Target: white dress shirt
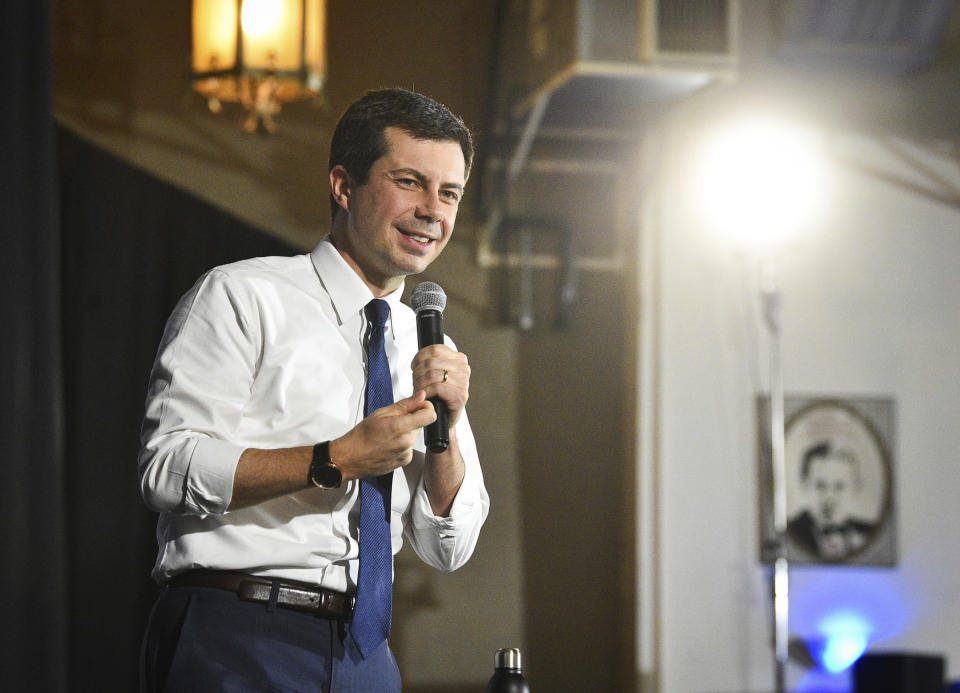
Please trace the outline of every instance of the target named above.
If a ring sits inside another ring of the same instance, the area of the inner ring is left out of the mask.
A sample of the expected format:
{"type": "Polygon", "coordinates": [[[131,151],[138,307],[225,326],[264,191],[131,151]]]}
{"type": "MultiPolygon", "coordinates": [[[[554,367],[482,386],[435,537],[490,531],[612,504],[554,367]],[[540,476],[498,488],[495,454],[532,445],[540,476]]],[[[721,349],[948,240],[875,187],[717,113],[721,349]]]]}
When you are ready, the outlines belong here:
{"type": "MultiPolygon", "coordinates": [[[[275,448],[309,445],[342,436],[364,418],[366,305],[374,295],[326,238],[308,255],[251,259],[212,269],[181,299],[167,323],[148,387],[139,469],[143,497],[150,508],[160,513],[157,530],[159,553],[152,575],[159,583],[182,571],[200,568],[243,571],[259,575],[297,580],[345,592],[355,591],[358,560],[359,481],[347,481],[337,490],[311,488],[229,513],[234,473],[241,453],[248,447],[275,448]]],[[[423,561],[443,571],[456,570],[470,558],[490,506],[472,433],[465,412],[457,424],[457,435],[466,473],[448,518],[434,517],[423,484],[424,443],[420,433],[411,464],[394,471],[392,490],[392,550],[398,552],[405,536],[423,561]]],[[[385,341],[396,400],[412,394],[411,362],[418,349],[414,312],[400,301],[402,287],[387,297],[391,310],[385,341]]]]}

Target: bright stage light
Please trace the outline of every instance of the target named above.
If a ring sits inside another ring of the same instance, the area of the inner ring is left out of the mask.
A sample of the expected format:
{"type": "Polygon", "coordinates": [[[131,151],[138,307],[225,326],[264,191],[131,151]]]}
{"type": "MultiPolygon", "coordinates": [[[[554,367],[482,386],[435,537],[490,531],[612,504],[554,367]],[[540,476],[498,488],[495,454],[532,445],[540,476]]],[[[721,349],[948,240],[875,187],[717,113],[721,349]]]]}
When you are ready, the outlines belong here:
{"type": "Polygon", "coordinates": [[[824,171],[818,138],[809,132],[768,120],[744,121],[717,132],[705,145],[697,182],[702,212],[709,226],[729,236],[745,250],[753,249],[761,253],[773,250],[790,240],[814,219],[822,197],[824,171]]]}

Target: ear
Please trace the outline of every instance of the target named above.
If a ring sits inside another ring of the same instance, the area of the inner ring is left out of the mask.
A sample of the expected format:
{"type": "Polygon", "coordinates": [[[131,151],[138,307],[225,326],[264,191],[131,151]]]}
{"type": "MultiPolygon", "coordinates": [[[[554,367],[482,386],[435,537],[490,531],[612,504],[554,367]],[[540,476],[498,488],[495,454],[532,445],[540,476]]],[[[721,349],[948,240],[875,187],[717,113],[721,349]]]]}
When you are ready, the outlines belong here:
{"type": "Polygon", "coordinates": [[[338,205],[346,211],[349,211],[350,196],[352,192],[352,180],[350,175],[343,165],[338,164],[330,170],[329,179],[331,194],[338,205]]]}

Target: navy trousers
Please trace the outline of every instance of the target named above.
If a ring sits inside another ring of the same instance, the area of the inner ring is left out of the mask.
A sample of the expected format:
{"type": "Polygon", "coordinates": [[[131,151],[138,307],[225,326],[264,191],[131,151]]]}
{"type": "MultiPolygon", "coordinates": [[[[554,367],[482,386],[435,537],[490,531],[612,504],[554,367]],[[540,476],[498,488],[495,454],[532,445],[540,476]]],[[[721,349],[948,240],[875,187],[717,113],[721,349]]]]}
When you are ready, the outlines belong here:
{"type": "Polygon", "coordinates": [[[244,693],[400,693],[401,685],[397,664],[386,642],[366,660],[361,657],[351,637],[348,624],[266,604],[241,601],[236,594],[224,590],[196,587],[176,587],[165,589],[154,606],[144,639],[141,656],[141,693],[244,693]]]}

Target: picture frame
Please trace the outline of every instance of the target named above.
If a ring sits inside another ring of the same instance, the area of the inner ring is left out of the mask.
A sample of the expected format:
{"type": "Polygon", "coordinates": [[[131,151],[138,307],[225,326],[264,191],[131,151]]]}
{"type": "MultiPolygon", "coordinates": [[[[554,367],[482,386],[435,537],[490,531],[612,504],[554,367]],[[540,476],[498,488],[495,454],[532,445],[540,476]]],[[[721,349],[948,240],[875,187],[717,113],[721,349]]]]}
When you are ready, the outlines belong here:
{"type": "MultiPolygon", "coordinates": [[[[784,397],[785,459],[787,506],[786,557],[790,563],[820,565],[893,566],[897,562],[895,482],[895,404],[892,398],[788,395],[784,397]]],[[[758,481],[760,518],[760,560],[770,564],[776,557],[776,537],[773,525],[773,499],[770,438],[771,431],[769,397],[757,397],[759,455],[758,481]]]]}

